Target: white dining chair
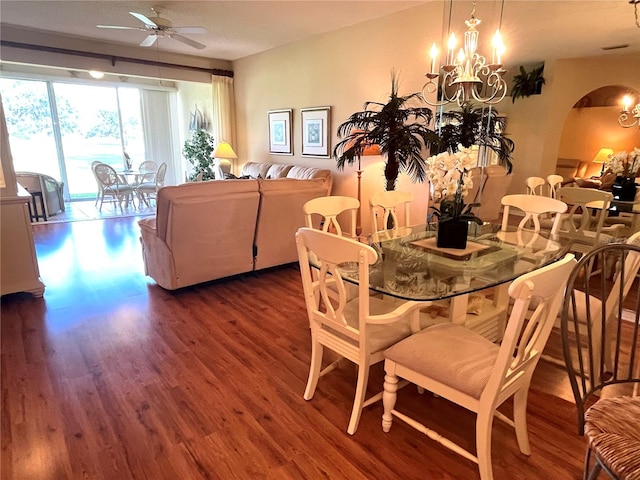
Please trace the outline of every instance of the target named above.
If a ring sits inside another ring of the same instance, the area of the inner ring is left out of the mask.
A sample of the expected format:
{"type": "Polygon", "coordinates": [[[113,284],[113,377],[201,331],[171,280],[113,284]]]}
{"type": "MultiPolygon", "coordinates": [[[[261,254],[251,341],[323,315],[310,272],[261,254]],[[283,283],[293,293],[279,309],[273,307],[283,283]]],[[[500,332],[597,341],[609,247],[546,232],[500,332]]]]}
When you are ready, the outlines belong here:
{"type": "Polygon", "coordinates": [[[574,256],[569,254],[554,263],[519,277],[509,286],[509,294],[515,301],[501,345],[497,345],[478,334],[459,325],[447,323],[429,327],[399,342],[384,352],[386,373],[384,382],[382,427],[385,432],[389,431],[395,416],[452,451],[478,464],[481,480],[493,480],[491,453],[492,424],[495,416],[514,427],[520,451],[526,455],[531,453],[526,419],[527,397],[531,379],[561,306],[565,287],[568,277],[576,263],[574,256]],[[395,408],[400,379],[407,381],[476,413],[476,455],[395,408]],[[499,406],[513,396],[513,420],[497,410],[499,406]],[[531,318],[527,319],[528,306],[535,301],[537,305],[531,318]]]}
{"type": "Polygon", "coordinates": [[[560,175],[555,174],[551,174],[546,177],[549,194],[550,198],[557,198],[557,191],[562,185],[564,178],[560,175]]]}
{"type": "Polygon", "coordinates": [[[527,194],[532,195],[543,195],[543,188],[546,183],[545,178],[535,176],[532,176],[527,178],[525,182],[527,190],[527,194]]]}
{"type": "MultiPolygon", "coordinates": [[[[605,278],[595,278],[589,288],[579,286],[578,279],[574,283],[579,287],[571,296],[571,307],[564,310],[566,328],[573,330],[579,329],[578,335],[584,334],[588,331],[600,341],[601,332],[594,328],[593,320],[598,320],[602,313],[602,304],[605,297],[605,321],[607,322],[618,314],[619,308],[624,302],[632,288],[640,270],[640,255],[635,252],[630,252],[623,263],[620,257],[605,250],[596,255],[592,251],[588,254],[592,257],[592,262],[581,269],[590,272],[590,278],[595,270],[602,270],[605,278]],[[599,284],[611,286],[605,292],[597,290],[599,284]],[[599,266],[607,263],[616,265],[609,268],[599,268],[599,266]]],[[[565,359],[554,355],[550,352],[543,354],[542,359],[559,366],[565,367],[565,359]]],[[[605,353],[605,363],[611,366],[611,345],[612,337],[607,337],[601,348],[605,353]]],[[[640,247],[640,231],[628,238],[625,244],[640,247]]]]}
{"type": "Polygon", "coordinates": [[[305,223],[308,228],[318,228],[326,232],[334,232],[339,235],[346,235],[352,238],[356,238],[356,218],[357,212],[360,207],[360,202],[356,198],[345,196],[325,196],[312,199],[306,202],[303,206],[303,212],[305,216],[305,223]],[[348,212],[350,216],[350,224],[348,230],[343,229],[337,217],[344,212],[348,212]]]}
{"type": "Polygon", "coordinates": [[[374,194],[370,199],[371,219],[372,223],[371,230],[375,232],[388,229],[389,219],[394,228],[410,225],[410,205],[414,198],[413,192],[393,190],[394,191],[381,191],[374,194]],[[401,221],[398,210],[402,210],[403,214],[403,221],[401,221]]]}
{"type": "Polygon", "coordinates": [[[620,238],[625,225],[617,224],[605,227],[604,224],[613,195],[609,192],[589,188],[571,187],[563,187],[557,190],[557,198],[568,205],[568,210],[563,216],[557,233],[565,240],[571,242],[571,251],[581,255],[600,245],[609,243],[616,238],[620,238]]]}
{"type": "Polygon", "coordinates": [[[538,195],[518,194],[511,194],[502,198],[501,202],[503,206],[503,215],[501,227],[501,232],[507,232],[509,229],[509,215],[515,213],[523,216],[517,226],[518,243],[523,245],[533,242],[547,223],[549,227],[549,238],[553,240],[557,237],[557,233],[560,225],[561,217],[567,210],[567,205],[562,201],[552,198],[538,195]],[[528,235],[529,242],[524,241],[526,231],[534,235],[528,235]]]}
{"type": "Polygon", "coordinates": [[[381,399],[381,392],[366,399],[366,395],[370,366],[383,360],[383,350],[411,334],[412,319],[415,332],[419,327],[419,309],[423,302],[404,301],[390,296],[370,296],[369,291],[370,266],[377,261],[378,255],[372,247],[352,239],[314,229],[303,227],[295,233],[305,300],[311,332],[311,360],[308,380],[304,394],[304,400],[311,400],[315,393],[319,378],[337,367],[339,360],[322,369],[323,353],[325,347],[358,366],[356,391],[347,431],[351,436],[356,432],[363,408],[381,399]],[[339,270],[340,266],[358,269],[358,296],[350,300],[339,270]],[[317,269],[318,275],[315,279],[310,264],[311,257],[317,269]],[[340,295],[334,296],[333,291],[337,291],[340,295]]]}

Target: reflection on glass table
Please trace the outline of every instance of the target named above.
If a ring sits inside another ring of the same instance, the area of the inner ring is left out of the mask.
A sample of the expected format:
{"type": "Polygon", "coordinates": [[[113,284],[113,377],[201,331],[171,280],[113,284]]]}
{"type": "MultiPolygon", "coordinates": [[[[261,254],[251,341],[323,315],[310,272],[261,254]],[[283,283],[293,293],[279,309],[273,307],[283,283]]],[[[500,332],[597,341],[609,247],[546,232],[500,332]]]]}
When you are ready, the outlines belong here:
{"type": "MultiPolygon", "coordinates": [[[[436,305],[442,300],[451,299],[446,316],[451,321],[474,328],[493,340],[501,338],[508,305],[507,285],[520,275],[542,267],[564,256],[570,246],[531,232],[501,231],[499,225],[487,224],[480,226],[471,223],[466,250],[461,250],[436,247],[435,225],[422,225],[379,232],[370,236],[367,241],[377,252],[380,258],[370,269],[370,287],[373,291],[403,299],[430,302],[436,305]],[[469,295],[492,288],[491,298],[481,298],[482,306],[476,315],[469,315],[469,295]]],[[[349,282],[357,283],[357,265],[341,265],[339,270],[342,277],[349,282]]]]}
{"type": "MultiPolygon", "coordinates": [[[[625,233],[627,237],[639,231],[640,231],[640,195],[635,200],[629,201],[613,200],[608,209],[608,215],[605,221],[606,225],[624,224],[629,230],[625,233]]],[[[589,202],[587,207],[595,209],[602,209],[602,202],[589,202]]]]}

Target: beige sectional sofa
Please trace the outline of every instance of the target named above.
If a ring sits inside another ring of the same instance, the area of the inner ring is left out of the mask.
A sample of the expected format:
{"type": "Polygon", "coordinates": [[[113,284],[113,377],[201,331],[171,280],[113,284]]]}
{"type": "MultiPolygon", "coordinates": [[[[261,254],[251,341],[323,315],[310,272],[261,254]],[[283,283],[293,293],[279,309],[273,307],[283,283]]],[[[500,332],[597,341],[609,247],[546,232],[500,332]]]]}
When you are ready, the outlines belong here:
{"type": "Polygon", "coordinates": [[[282,165],[251,163],[244,167],[242,174],[255,178],[216,180],[163,187],[158,191],[156,216],[139,221],[145,273],[166,289],[171,290],[216,279],[298,261],[294,234],[299,227],[304,225],[303,204],[310,199],[331,194],[332,178],[330,170],[282,165]]]}

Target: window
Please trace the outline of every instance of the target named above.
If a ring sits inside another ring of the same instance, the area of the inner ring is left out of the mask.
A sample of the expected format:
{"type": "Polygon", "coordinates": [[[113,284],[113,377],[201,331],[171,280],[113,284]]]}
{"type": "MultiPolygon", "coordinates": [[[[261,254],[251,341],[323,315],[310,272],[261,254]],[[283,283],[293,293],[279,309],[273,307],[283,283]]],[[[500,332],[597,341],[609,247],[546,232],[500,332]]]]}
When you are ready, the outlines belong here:
{"type": "Polygon", "coordinates": [[[97,160],[111,165],[118,170],[124,167],[123,152],[127,152],[135,166],[145,160],[145,151],[140,90],[136,88],[87,85],[74,83],[2,78],[0,82],[0,91],[5,110],[15,170],[45,173],[65,183],[65,200],[93,198],[96,194],[95,180],[91,171],[91,163],[97,160]]]}

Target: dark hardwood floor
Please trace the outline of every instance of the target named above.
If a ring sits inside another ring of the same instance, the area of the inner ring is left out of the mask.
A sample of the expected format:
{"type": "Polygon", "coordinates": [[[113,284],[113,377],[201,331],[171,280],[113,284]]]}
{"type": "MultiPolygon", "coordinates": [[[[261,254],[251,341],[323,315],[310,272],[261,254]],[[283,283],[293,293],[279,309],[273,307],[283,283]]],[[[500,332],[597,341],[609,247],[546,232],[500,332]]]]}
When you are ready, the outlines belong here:
{"type": "MultiPolygon", "coordinates": [[[[47,289],[43,300],[20,294],[1,297],[1,444],[1,475],[5,480],[96,479],[479,479],[475,464],[458,456],[397,420],[388,434],[381,432],[381,403],[366,408],[355,436],[345,434],[355,386],[355,369],[348,364],[321,379],[313,400],[303,400],[311,346],[298,268],[290,266],[233,278],[167,293],[144,276],[135,217],[34,226],[40,270],[47,289]]],[[[498,420],[494,421],[493,458],[495,479],[580,479],[585,442],[576,432],[574,406],[567,400],[566,373],[557,367],[541,361],[529,395],[530,458],[519,453],[514,432],[498,420]]],[[[406,388],[399,394],[399,405],[429,425],[450,433],[452,439],[473,450],[474,415],[441,399],[406,388]]],[[[382,366],[374,366],[369,389],[378,391],[382,384],[382,366]]]]}

